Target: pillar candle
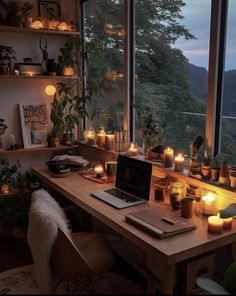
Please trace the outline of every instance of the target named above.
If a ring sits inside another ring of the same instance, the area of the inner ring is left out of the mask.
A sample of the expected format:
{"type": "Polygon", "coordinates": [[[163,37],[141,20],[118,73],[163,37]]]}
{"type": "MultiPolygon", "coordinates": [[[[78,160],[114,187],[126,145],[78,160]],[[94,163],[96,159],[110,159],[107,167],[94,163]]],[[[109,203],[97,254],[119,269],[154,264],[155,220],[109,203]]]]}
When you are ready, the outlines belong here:
{"type": "Polygon", "coordinates": [[[230,218],[223,219],[223,228],[224,230],[228,230],[232,228],[232,224],[233,218],[232,217],[230,218]]]}
{"type": "Polygon", "coordinates": [[[127,153],[127,155],[134,156],[138,154],[138,149],[137,149],[135,144],[133,143],[130,144],[132,145],[128,148],[127,153]]]}
{"type": "Polygon", "coordinates": [[[173,149],[172,149],[168,147],[168,148],[164,150],[164,166],[167,167],[172,167],[173,165],[173,156],[174,152],[173,149]]]}
{"type": "Polygon", "coordinates": [[[215,233],[219,234],[223,232],[223,219],[220,218],[216,216],[209,216],[208,219],[208,232],[215,233]]]}
{"type": "Polygon", "coordinates": [[[110,134],[108,135],[106,135],[105,138],[105,146],[106,150],[114,150],[114,142],[115,144],[114,139],[114,135],[110,134]]]}
{"type": "Polygon", "coordinates": [[[181,172],[183,171],[184,167],[184,158],[180,153],[176,158],[175,156],[174,167],[174,171],[181,172]]]}
{"type": "Polygon", "coordinates": [[[215,198],[213,195],[214,194],[208,193],[207,195],[203,196],[201,200],[202,204],[202,213],[206,215],[214,215],[216,213],[215,198]]]}
{"type": "Polygon", "coordinates": [[[104,168],[103,165],[99,164],[94,167],[94,171],[96,175],[97,178],[103,177],[102,176],[104,172],[104,168]]]}
{"type": "Polygon", "coordinates": [[[105,139],[106,133],[98,133],[97,136],[97,143],[98,147],[103,148],[104,148],[105,144],[105,139]]]}

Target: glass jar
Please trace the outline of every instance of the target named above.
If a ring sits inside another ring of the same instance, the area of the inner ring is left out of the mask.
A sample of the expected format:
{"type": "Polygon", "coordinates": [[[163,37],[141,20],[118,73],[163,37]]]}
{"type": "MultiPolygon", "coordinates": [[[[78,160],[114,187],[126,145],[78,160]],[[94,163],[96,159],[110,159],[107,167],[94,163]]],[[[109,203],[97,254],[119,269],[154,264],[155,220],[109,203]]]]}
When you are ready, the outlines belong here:
{"type": "Polygon", "coordinates": [[[179,182],[181,181],[177,181],[175,182],[171,182],[170,187],[170,202],[172,206],[173,210],[179,210],[180,208],[180,202],[183,197],[185,197],[186,193],[186,188],[185,183],[179,182]]]}

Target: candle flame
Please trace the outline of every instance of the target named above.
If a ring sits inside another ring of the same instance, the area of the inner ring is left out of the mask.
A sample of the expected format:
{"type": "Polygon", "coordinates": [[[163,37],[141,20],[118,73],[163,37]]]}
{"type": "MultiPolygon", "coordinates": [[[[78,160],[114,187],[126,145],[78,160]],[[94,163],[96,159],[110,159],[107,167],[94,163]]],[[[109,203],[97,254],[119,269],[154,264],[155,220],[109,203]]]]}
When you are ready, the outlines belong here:
{"type": "Polygon", "coordinates": [[[213,193],[207,193],[207,195],[203,196],[202,199],[206,201],[214,201],[215,199],[215,197],[213,193]]]}

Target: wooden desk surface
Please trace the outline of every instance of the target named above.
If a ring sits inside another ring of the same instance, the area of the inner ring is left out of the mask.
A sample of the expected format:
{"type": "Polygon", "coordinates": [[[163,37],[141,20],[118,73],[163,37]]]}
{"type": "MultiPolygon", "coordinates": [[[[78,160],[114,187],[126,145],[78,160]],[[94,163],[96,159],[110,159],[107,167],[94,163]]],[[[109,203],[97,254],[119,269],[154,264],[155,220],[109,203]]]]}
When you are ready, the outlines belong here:
{"type": "Polygon", "coordinates": [[[124,209],[118,210],[107,204],[91,196],[90,192],[110,186],[96,183],[79,176],[78,172],[71,172],[70,176],[63,178],[58,178],[52,177],[47,167],[34,167],[32,171],[49,185],[64,195],[76,204],[132,242],[141,248],[155,256],[166,265],[172,265],[176,263],[231,243],[236,242],[236,222],[234,219],[232,230],[225,231],[221,234],[211,234],[207,232],[207,218],[194,216],[191,220],[198,226],[197,229],[170,237],[162,240],[154,237],[146,232],[131,224],[125,220],[125,214],[140,209],[144,209],[151,206],[163,208],[175,215],[179,215],[179,211],[173,212],[170,206],[152,201],[147,203],[124,209]]]}

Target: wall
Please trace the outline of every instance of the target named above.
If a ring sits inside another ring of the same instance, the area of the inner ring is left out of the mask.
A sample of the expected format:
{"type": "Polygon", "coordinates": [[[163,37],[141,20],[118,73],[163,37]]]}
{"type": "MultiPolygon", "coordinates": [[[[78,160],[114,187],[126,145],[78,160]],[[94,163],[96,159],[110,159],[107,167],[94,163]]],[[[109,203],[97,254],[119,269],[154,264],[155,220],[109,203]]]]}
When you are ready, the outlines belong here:
{"type": "MultiPolygon", "coordinates": [[[[46,102],[48,105],[48,116],[50,116],[50,104],[53,99],[45,94],[45,87],[49,84],[57,85],[58,80],[48,79],[20,79],[5,78],[0,76],[0,118],[4,118],[8,127],[3,137],[3,145],[6,150],[10,143],[10,135],[14,134],[18,143],[23,147],[19,110],[19,102],[46,102]]],[[[33,35],[29,34],[11,33],[0,32],[0,44],[3,45],[12,46],[16,53],[17,62],[23,62],[23,58],[32,58],[33,62],[38,63],[42,62],[42,53],[39,47],[40,35],[42,38],[42,46],[44,46],[47,37],[48,49],[48,58],[53,58],[57,60],[59,52],[59,48],[63,46],[67,37],[64,36],[44,35],[37,34],[33,35]]],[[[31,167],[30,166],[44,163],[51,157],[51,151],[46,151],[40,152],[20,152],[3,155],[1,153],[0,157],[7,157],[12,163],[18,158],[21,162],[23,172],[31,167]]],[[[75,21],[75,0],[63,0],[61,3],[62,14],[65,20],[69,21],[70,20],[75,21]]],[[[28,2],[33,3],[35,8],[33,13],[34,19],[38,18],[38,0],[32,0],[28,2]]]]}

